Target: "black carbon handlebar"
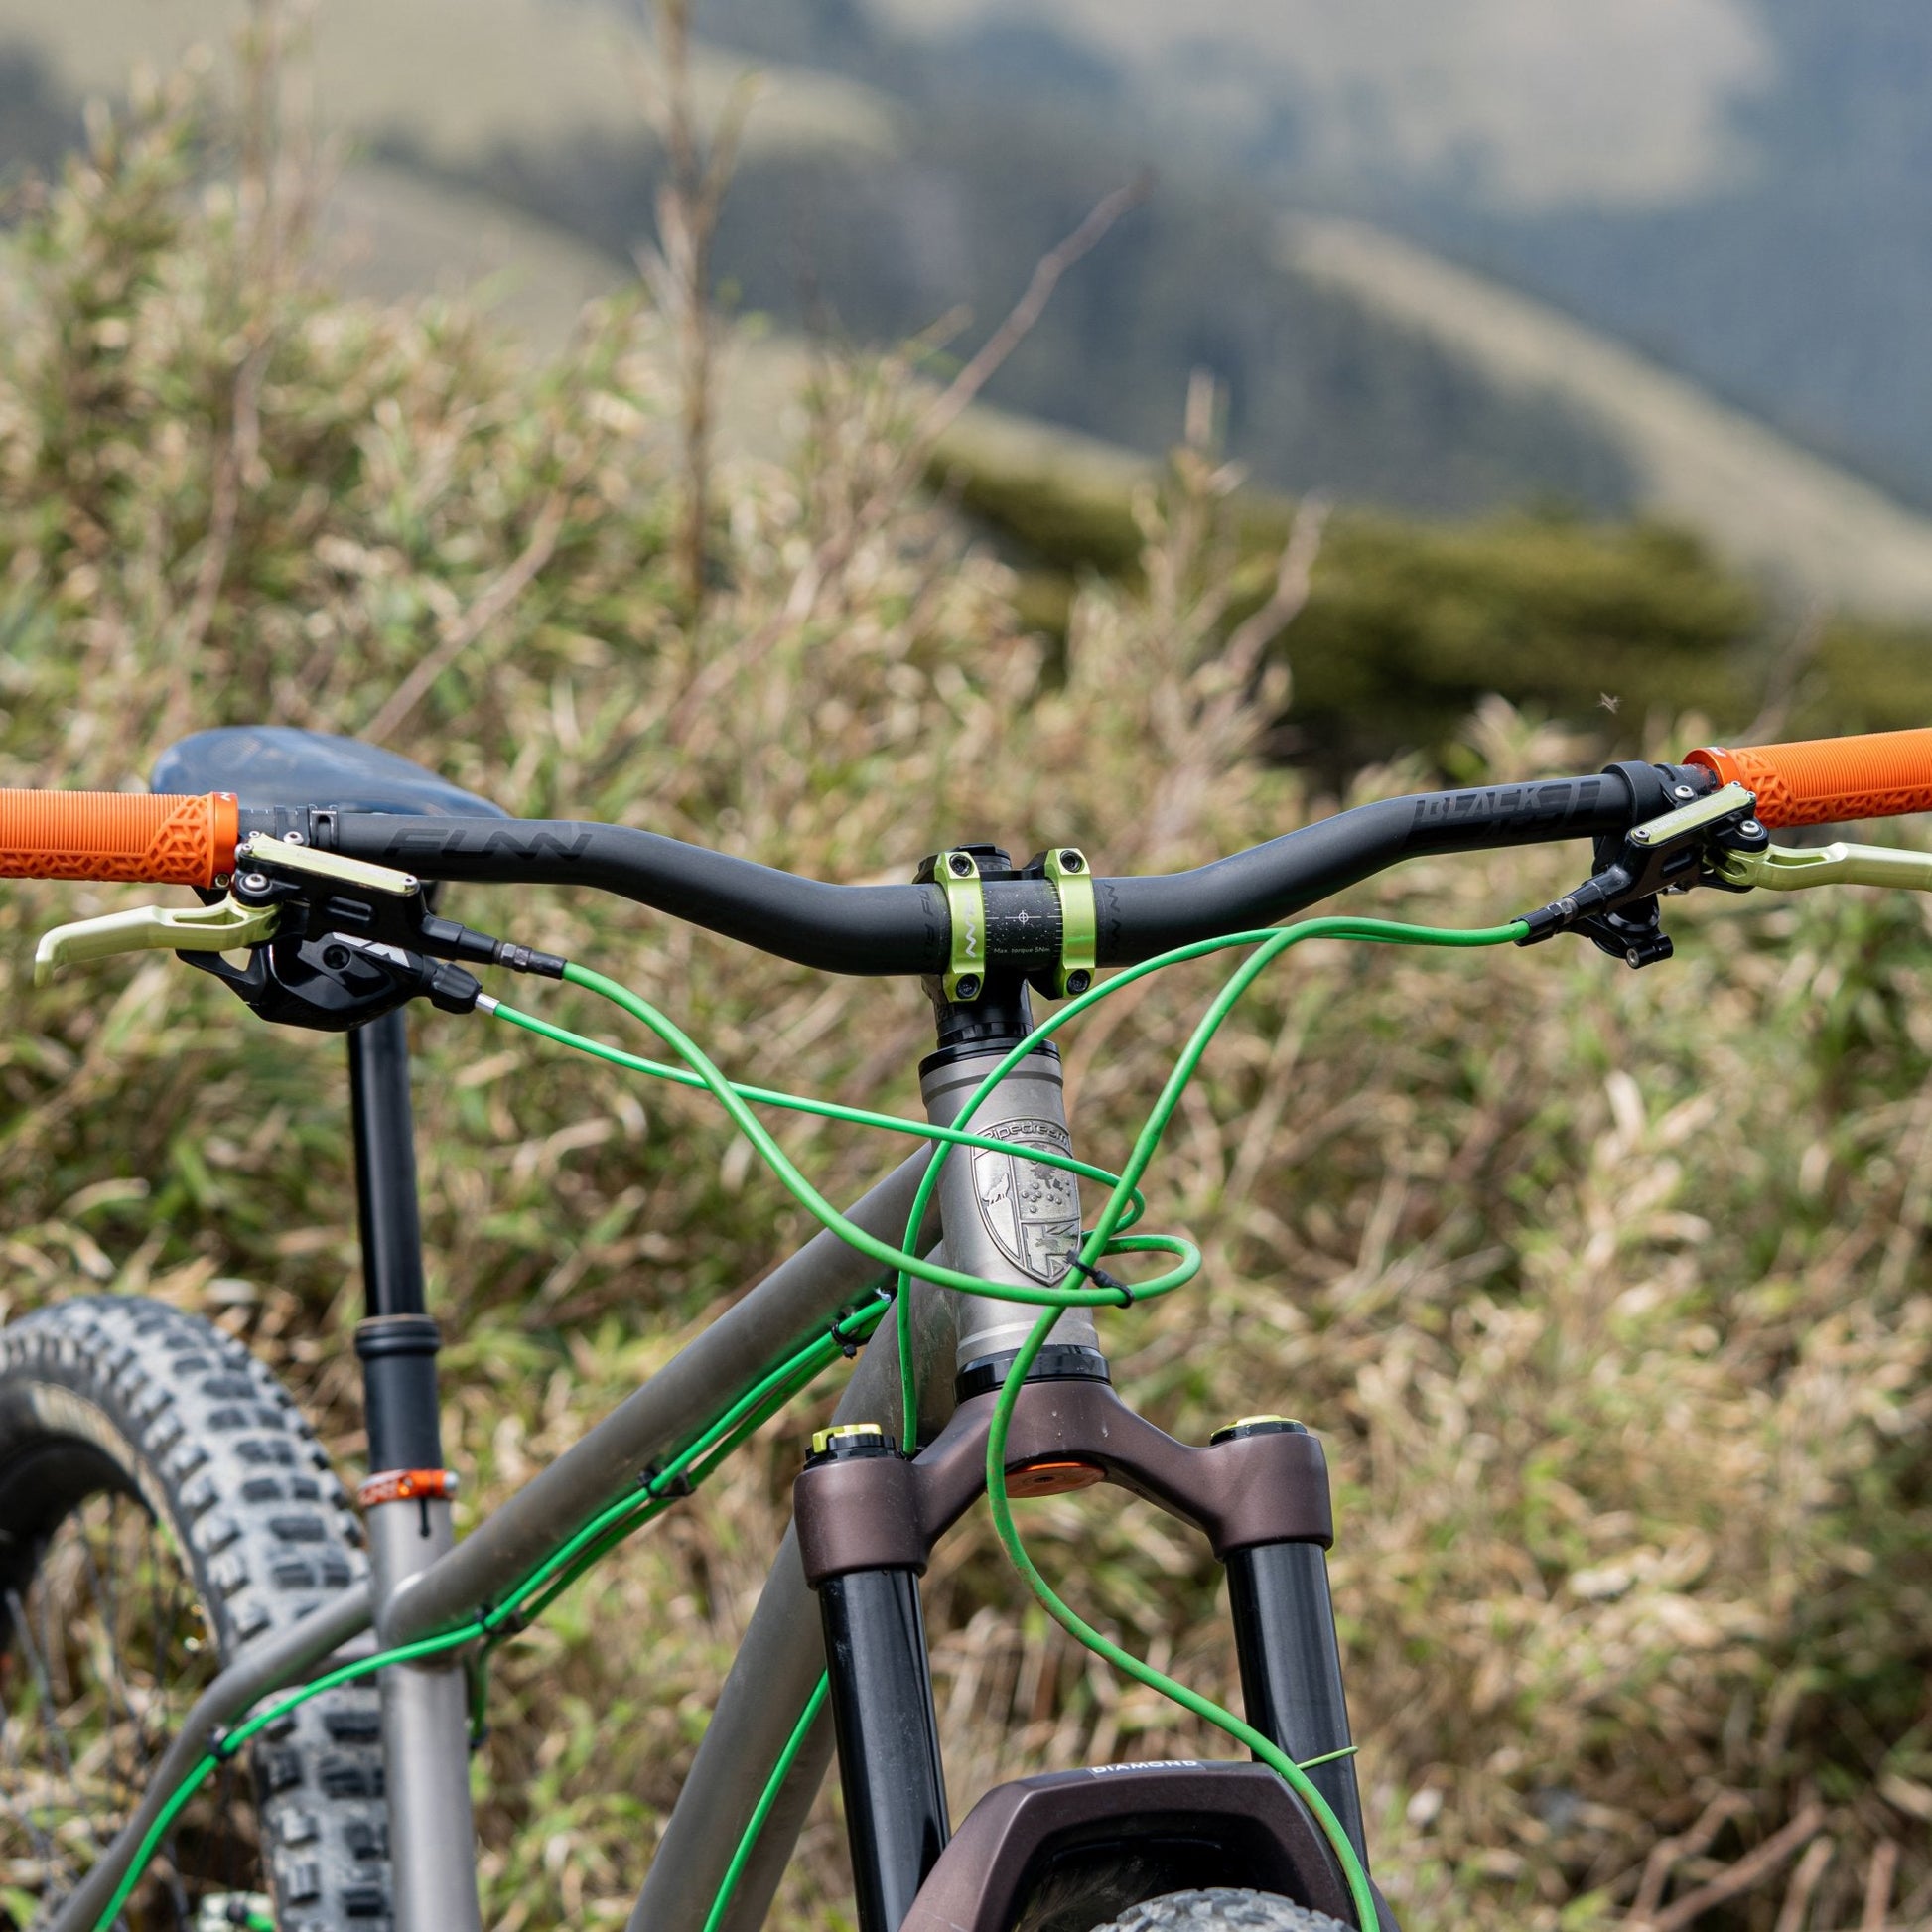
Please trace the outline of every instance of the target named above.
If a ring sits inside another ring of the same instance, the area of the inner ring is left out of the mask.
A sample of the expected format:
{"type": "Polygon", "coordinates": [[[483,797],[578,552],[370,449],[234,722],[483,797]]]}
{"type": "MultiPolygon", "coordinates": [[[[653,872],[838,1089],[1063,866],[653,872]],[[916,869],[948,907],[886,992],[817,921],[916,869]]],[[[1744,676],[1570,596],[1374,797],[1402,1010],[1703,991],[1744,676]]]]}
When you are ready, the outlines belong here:
{"type": "MultiPolygon", "coordinates": [[[[345,811],[312,814],[314,843],[345,855],[404,869],[426,880],[577,886],[612,892],[771,954],[820,970],[868,976],[928,975],[946,970],[951,926],[944,892],[936,885],[844,886],[813,881],[640,830],[586,822],[415,817],[345,811]]],[[[1401,797],[1360,806],[1213,864],[1172,875],[1094,879],[1098,965],[1124,966],[1201,939],[1268,925],[1406,858],[1615,834],[1713,786],[1712,773],[1699,767],[1625,763],[1595,775],[1401,797]]],[[[1058,958],[1060,914],[1056,890],[1047,880],[987,880],[982,884],[989,962],[1028,972],[1049,970],[1058,958]]]]}

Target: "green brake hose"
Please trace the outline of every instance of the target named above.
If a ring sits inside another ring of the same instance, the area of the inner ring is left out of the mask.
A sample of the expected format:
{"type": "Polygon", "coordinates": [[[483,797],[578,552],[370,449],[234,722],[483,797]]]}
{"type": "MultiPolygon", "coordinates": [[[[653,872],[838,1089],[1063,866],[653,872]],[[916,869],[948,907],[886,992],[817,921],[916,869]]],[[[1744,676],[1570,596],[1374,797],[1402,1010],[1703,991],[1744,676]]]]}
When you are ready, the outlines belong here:
{"type": "Polygon", "coordinates": [[[619,1538],[637,1529],[686,1493],[686,1484],[702,1481],[744,1437],[782,1407],[829,1366],[843,1358],[847,1347],[867,1339],[886,1311],[882,1298],[810,1341],[733,1401],[631,1496],[622,1497],[591,1520],[488,1611],[454,1630],[352,1661],[277,1698],[225,1733],[189,1771],[146,1832],[125,1874],[96,1922],[96,1932],[110,1932],[153,1856],[180,1813],[206,1778],[264,1729],[314,1697],[389,1666],[447,1652],[473,1641],[496,1641],[528,1621],[525,1606],[541,1591],[539,1610],[619,1538]]]}
{"type": "MultiPolygon", "coordinates": [[[[731,1089],[747,1102],[776,1107],[835,1121],[997,1153],[1010,1153],[1010,1145],[947,1126],[730,1081],[731,1089]]],[[[485,1008],[501,1019],[550,1040],[627,1070],[643,1073],[676,1085],[707,1091],[711,1089],[702,1074],[627,1051],[499,1003],[485,1008]]],[[[1053,1150],[1037,1150],[1029,1158],[1111,1187],[1117,1177],[1110,1172],[1053,1150]]],[[[1144,1213],[1145,1203],[1137,1188],[1126,1225],[1132,1225],[1144,1213]]],[[[610,997],[604,986],[594,989],[610,997]]]]}
{"type": "MultiPolygon", "coordinates": [[[[585,967],[569,965],[563,977],[612,1001],[650,1028],[685,1060],[689,1072],[605,1045],[489,1000],[482,1005],[498,1018],[621,1066],[709,1090],[796,1199],[851,1246],[900,1275],[897,1303],[908,1449],[917,1434],[906,1323],[909,1278],[1038,1306],[1044,1311],[1002,1387],[989,1446],[988,1502],[1010,1559],[1051,1614],[1089,1649],[1232,1735],[1279,1772],[1312,1810],[1343,1865],[1363,1928],[1377,1923],[1365,1874],[1332,1813],[1299,1767],[1242,1721],[1139,1661],[1082,1622],[1047,1585],[1019,1540],[1005,1486],[1003,1445],[1027,1368],[1065,1308],[1151,1298],[1185,1284],[1201,1266],[1198,1249],[1176,1236],[1126,1234],[1143,1206],[1138,1184],[1212,1036],[1259,973],[1286,948],[1311,936],[1461,947],[1503,944],[1521,935],[1520,923],[1468,933],[1367,919],[1328,918],[1202,942],[1150,959],[1068,1003],[1004,1057],[957,1117],[969,1120],[993,1088],[1043,1039],[1098,1000],[1163,967],[1237,945],[1259,948],[1216,997],[1167,1083],[1121,1177],[1045,1149],[1027,1157],[1112,1186],[1107,1204],[1078,1257],[1087,1287],[1034,1288],[987,1282],[923,1259],[912,1250],[942,1162],[954,1145],[1011,1149],[958,1128],[930,1125],[731,1083],[674,1023],[628,989],[585,967]],[[754,1101],[927,1137],[938,1144],[915,1200],[905,1246],[896,1249],[846,1219],[812,1186],[748,1109],[754,1101]],[[1163,1253],[1175,1265],[1131,1289],[1102,1285],[1089,1273],[1100,1258],[1121,1253],[1163,1253]]],[[[486,1648],[537,1615],[595,1560],[707,1475],[734,1448],[878,1325],[886,1305],[878,1301],[801,1348],[740,1396],[640,1489],[597,1515],[498,1603],[464,1627],[344,1666],[274,1701],[220,1738],[164,1804],[96,1927],[108,1932],[172,1823],[206,1776],[264,1728],[312,1697],[383,1668],[482,1640],[486,1648]]],[[[822,1678],[773,1769],[725,1875],[705,1932],[716,1932],[768,1813],[825,1697],[822,1678]]]]}
{"type": "MultiPolygon", "coordinates": [[[[1078,1261],[1084,1280],[1107,1254],[1138,1251],[1146,1238],[1118,1234],[1128,1200],[1158,1150],[1162,1136],[1216,1033],[1255,980],[1281,953],[1306,940],[1319,937],[1463,948],[1513,943],[1526,929],[1521,922],[1477,930],[1435,928],[1342,916],[1201,942],[1133,967],[1067,1004],[1002,1057],[955,1117],[969,1122],[998,1084],[1044,1038],[1100,997],[1160,967],[1233,946],[1254,945],[1257,950],[1228,980],[1204,1014],[1138,1135],[1132,1154],[1093,1229],[1084,1236],[1078,1261]]],[[[1036,1321],[1009,1368],[996,1403],[988,1439],[986,1474],[989,1508],[1006,1555],[1047,1612],[1080,1643],[1121,1671],[1221,1729],[1281,1775],[1316,1819],[1342,1866],[1362,1932],[1380,1925],[1366,1872],[1331,1808],[1303,1770],[1261,1732],[1215,1703],[1147,1664],[1086,1623],[1052,1588],[1032,1559],[1017,1530],[1006,1482],[1005,1449],[1018,1397],[1036,1355],[1059,1318],[1060,1310],[1048,1307],[1036,1321]]],[[[897,1330],[908,1443],[914,1440],[916,1401],[903,1310],[907,1300],[901,1280],[897,1330]]],[[[910,1213],[910,1228],[918,1228],[949,1147],[941,1145],[923,1176],[910,1213]]],[[[1127,1299],[1146,1299],[1145,1287],[1122,1288],[1127,1299]]],[[[1087,1301],[1085,1295],[1068,1297],[1066,1307],[1087,1301]]]]}
{"type": "MultiPolygon", "coordinates": [[[[1022,1288],[990,1283],[884,1241],[848,1218],[829,1201],[794,1165],[756,1116],[747,1100],[675,1022],[643,998],[596,971],[574,963],[565,966],[565,981],[598,993],[649,1028],[686,1062],[796,1200],[823,1226],[883,1268],[973,1294],[995,1293],[1009,1300],[1057,1307],[1078,1301],[1097,1306],[1119,1299],[1107,1289],[1022,1288]]],[[[1172,1235],[1131,1237],[1153,1250],[1174,1256],[1176,1265],[1165,1275],[1140,1286],[1145,1297],[1179,1287],[1198,1271],[1200,1256],[1193,1244],[1172,1235]]],[[[548,1024],[485,998],[478,1009],[537,1032],[549,1034],[548,1024]]],[[[925,1124],[894,1120],[898,1130],[925,1133],[925,1124]]],[[[934,1135],[942,1147],[953,1144],[955,1133],[942,1130],[934,1135]]],[[[1074,1166],[1066,1157],[1052,1164],[1074,1166]]]]}
{"type": "Polygon", "coordinates": [[[811,1728],[825,1705],[829,1691],[829,1676],[821,1672],[802,1712],[771,1770],[725,1872],[702,1931],[718,1932],[772,1807],[811,1728]]]}
{"type": "MultiPolygon", "coordinates": [[[[1492,946],[1513,941],[1523,929],[1520,923],[1475,930],[1437,928],[1341,915],[1222,936],[1173,949],[1128,968],[1068,1002],[1006,1053],[955,1117],[955,1122],[969,1121],[997,1085],[1044,1040],[1102,999],[1159,970],[1227,949],[1255,945],[1258,954],[1232,978],[1233,998],[1216,1002],[1214,1024],[1192,1041],[1138,1138],[1136,1152],[1146,1154],[1131,1172],[1125,1199],[1142,1206],[1138,1181],[1214,1032],[1257,975],[1284,951],[1303,940],[1325,937],[1379,943],[1463,948],[1492,946]]],[[[906,1290],[911,1270],[901,1270],[896,1319],[902,1393],[904,1442],[916,1441],[916,1404],[906,1290]]],[[[1001,1285],[992,1291],[1003,1299],[1067,1308],[1120,1303],[1120,1292],[1102,1289],[1030,1291],[1001,1285]]],[[[1106,1233],[1097,1241],[1083,1241],[1080,1262],[1089,1269],[1101,1254],[1141,1251],[1141,1243],[1116,1243],[1115,1237],[1130,1223],[1119,1208],[1123,1197],[1117,1186],[1104,1218],[1106,1233]]],[[[948,1147],[941,1145],[922,1177],[908,1223],[908,1248],[927,1209],[948,1147]]],[[[1199,1268],[1198,1253],[1189,1248],[1194,1264],[1178,1281],[1171,1273],[1133,1286],[1132,1298],[1143,1302],[1179,1285],[1199,1268]]],[[[1047,1150],[1029,1150],[1026,1158],[1063,1164],[1047,1150]]],[[[1174,1237],[1148,1237],[1173,1252],[1174,1237]]]]}
{"type": "MultiPolygon", "coordinates": [[[[1064,1308],[1165,1294],[1190,1280],[1199,1267],[1199,1251],[1177,1237],[1121,1233],[1139,1182],[1212,1037],[1253,982],[1282,952],[1307,939],[1322,937],[1454,948],[1486,947],[1513,942],[1524,930],[1520,922],[1470,932],[1344,916],[1229,936],[1174,950],[1132,968],[1067,1004],[1002,1057],[955,1119],[968,1122],[988,1095],[1044,1038],[1098,1000],[1156,970],[1233,946],[1257,948],[1212,1002],[1140,1134],[1127,1172],[1116,1183],[1096,1228],[1083,1240],[1080,1262],[1087,1271],[1102,1257],[1127,1252],[1161,1252],[1175,1256],[1176,1267],[1128,1291],[1103,1287],[1038,1289],[977,1282],[917,1258],[913,1250],[944,1158],[965,1134],[944,1136],[920,1181],[900,1255],[897,1311],[907,1446],[916,1440],[916,1404],[907,1334],[910,1278],[1042,1306],[1044,1312],[1007,1379],[996,1413],[996,1446],[989,1446],[989,1501],[1007,1553],[1050,1614],[1093,1651],[1222,1729],[1282,1775],[1315,1816],[1344,1869],[1364,1932],[1378,1923],[1367,1877],[1333,1812],[1299,1767],[1260,1733],[1221,1708],[1132,1657],[1088,1626],[1053,1592],[1026,1552],[1013,1523],[1002,1462],[1007,1424],[1027,1369],[1064,1308]]],[[[649,1027],[702,1078],[787,1187],[819,1219],[876,1260],[893,1262],[884,1247],[825,1203],[751,1115],[744,1098],[679,1028],[647,1001],[589,969],[571,965],[564,979],[601,994],[649,1027]]],[[[739,1854],[747,1856],[757,1833],[750,1827],[739,1854]]],[[[528,1017],[498,1008],[498,1015],[528,1025],[528,1017]]]]}

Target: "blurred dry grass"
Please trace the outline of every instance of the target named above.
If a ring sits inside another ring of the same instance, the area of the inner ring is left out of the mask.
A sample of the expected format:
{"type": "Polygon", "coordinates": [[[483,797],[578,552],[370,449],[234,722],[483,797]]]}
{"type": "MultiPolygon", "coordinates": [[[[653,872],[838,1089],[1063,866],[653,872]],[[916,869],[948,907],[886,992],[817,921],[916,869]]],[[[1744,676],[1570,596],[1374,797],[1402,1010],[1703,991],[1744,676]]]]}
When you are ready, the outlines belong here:
{"type": "MultiPolygon", "coordinates": [[[[1151,1205],[1207,1247],[1198,1287],[1109,1325],[1124,1387],[1163,1425],[1196,1438],[1230,1414],[1282,1407],[1322,1431],[1339,1482],[1335,1576],[1382,1876],[1412,1932],[1657,1924],[1784,1830],[1754,1882],[1696,1922],[1757,1932],[1932,1923],[1932,1509],[1927,1445],[1932,1416],[1932,1045],[1920,905],[1850,892],[1827,902],[1687,904],[1676,963],[1636,977],[1578,947],[1455,959],[1310,946],[1256,995],[1178,1117],[1151,1205]]],[[[611,308],[554,370],[525,370],[458,310],[342,307],[308,287],[266,179],[191,203],[181,104],[162,102],[78,167],[28,222],[25,284],[0,356],[0,779],[127,784],[177,732],[254,718],[356,731],[430,651],[449,663],[390,742],[519,812],[627,820],[832,878],[902,877],[920,853],[966,837],[1076,839],[1110,869],[1193,863],[1333,807],[1244,755],[1255,718],[1217,671],[1220,474],[1186,453],[1145,511],[1143,588],[1081,592],[1061,685],[1013,617],[1010,578],[901,485],[912,402],[892,361],[827,368],[796,461],[722,479],[715,593],[692,630],[669,595],[663,349],[649,316],[611,308]]],[[[266,1032],[166,960],[34,994],[23,967],[42,925],[125,901],[112,890],[19,886],[0,898],[3,1290],[12,1311],[93,1282],[211,1311],[278,1360],[348,1465],[361,1450],[347,1333],[357,1303],[338,1045],[266,1032]]],[[[562,1449],[804,1230],[702,1106],[513,1035],[436,1018],[418,1029],[426,1227],[457,1463],[482,1508],[562,1449]]],[[[501,1928],[620,1925],[782,1524],[804,1412],[772,1427],[712,1489],[606,1567],[504,1659],[480,1778],[490,1921],[501,1928]]],[[[731,1068],[908,1111],[927,1025],[917,993],[818,980],[604,900],[472,892],[461,916],[600,964],[667,1004],[731,1068]]],[[[1094,1670],[1027,1605],[977,1518],[943,1549],[926,1587],[956,1812],[994,1780],[1041,1766],[1217,1747],[1165,1707],[1094,1670]]],[[[1215,1566],[1173,1528],[1106,1492],[1032,1505],[1035,1543],[1084,1610],[1216,1696],[1235,1688],[1215,1566]]],[[[1211,982],[1202,968],[1127,993],[1068,1043],[1087,1155],[1120,1150],[1211,982]]],[[[1543,900],[1575,875],[1576,853],[1428,862],[1350,896],[1359,906],[1474,925],[1543,900]]],[[[842,1850],[828,1795],[780,1901],[786,1926],[849,1923],[842,1850]]],[[[1501,777],[1574,764],[1591,752],[1492,705],[1469,728],[1468,762],[1501,777]]],[[[779,1129],[830,1191],[856,1191],[887,1154],[823,1122],[779,1129]]],[[[1387,768],[1361,778],[1363,795],[1423,779],[1387,768]]],[[[559,991],[545,1009],[604,1027],[559,991]]]]}

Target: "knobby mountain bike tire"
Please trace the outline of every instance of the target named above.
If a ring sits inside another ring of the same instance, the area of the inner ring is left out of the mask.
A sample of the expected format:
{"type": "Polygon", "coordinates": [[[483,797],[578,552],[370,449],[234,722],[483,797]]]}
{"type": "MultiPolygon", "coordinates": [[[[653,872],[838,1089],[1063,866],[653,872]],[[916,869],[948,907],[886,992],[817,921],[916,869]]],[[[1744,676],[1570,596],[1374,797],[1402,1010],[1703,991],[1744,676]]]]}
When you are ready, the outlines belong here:
{"type": "MultiPolygon", "coordinates": [[[[147,1776],[195,1697],[245,1643],[281,1631],[367,1572],[358,1523],[318,1443],[271,1372],[208,1322],[145,1299],[95,1297],[57,1303],[0,1329],[0,1766],[12,1795],[0,1809],[0,1925],[31,1926],[68,1892],[138,1802],[147,1776]]],[[[281,1932],[387,1932],[389,1892],[377,1692],[354,1684],[318,1697],[255,1740],[182,1815],[118,1924],[137,1932],[272,1919],[281,1932]]]]}
{"type": "Polygon", "coordinates": [[[1178,1854],[1173,1847],[1151,1847],[1144,1856],[1112,1854],[1067,1859],[1046,1876],[1020,1911],[1011,1932],[1356,1932],[1356,1928],[1278,1895],[1247,1888],[1173,1888],[1185,1882],[1180,1871],[1200,1863],[1197,1854],[1178,1854]]]}
{"type": "Polygon", "coordinates": [[[1171,1893],[1136,1904],[1106,1925],[1091,1928],[1091,1932],[1349,1932],[1349,1928],[1330,1917],[1273,1894],[1244,1889],[1208,1888],[1171,1893]]]}

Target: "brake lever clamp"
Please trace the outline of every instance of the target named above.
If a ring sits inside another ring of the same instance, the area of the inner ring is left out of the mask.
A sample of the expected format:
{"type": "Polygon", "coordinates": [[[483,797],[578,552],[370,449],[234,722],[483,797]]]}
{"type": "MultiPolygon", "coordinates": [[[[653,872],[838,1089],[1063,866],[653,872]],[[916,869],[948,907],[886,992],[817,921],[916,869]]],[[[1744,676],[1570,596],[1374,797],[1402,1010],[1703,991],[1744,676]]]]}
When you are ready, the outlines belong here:
{"type": "Polygon", "coordinates": [[[1580,932],[1604,952],[1637,970],[1670,958],[1675,947],[1662,929],[1661,897],[1706,884],[1739,890],[1718,870],[1724,854],[1762,850],[1769,838],[1755,816],[1755,796],[1741,784],[1731,783],[1632,826],[1626,833],[1605,835],[1595,842],[1592,875],[1570,894],[1522,917],[1527,930],[1518,945],[1535,945],[1566,931],[1580,932]]]}
{"type": "Polygon", "coordinates": [[[274,908],[278,915],[272,937],[251,947],[247,966],[237,966],[217,952],[183,953],[178,956],[222,982],[260,1017],[273,1023],[329,1032],[348,1031],[423,996],[443,1012],[471,1013],[483,991],[480,980],[431,952],[453,950],[452,936],[482,937],[431,915],[422,883],[412,875],[259,835],[239,846],[229,894],[240,907],[274,908]]]}

